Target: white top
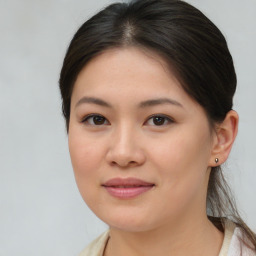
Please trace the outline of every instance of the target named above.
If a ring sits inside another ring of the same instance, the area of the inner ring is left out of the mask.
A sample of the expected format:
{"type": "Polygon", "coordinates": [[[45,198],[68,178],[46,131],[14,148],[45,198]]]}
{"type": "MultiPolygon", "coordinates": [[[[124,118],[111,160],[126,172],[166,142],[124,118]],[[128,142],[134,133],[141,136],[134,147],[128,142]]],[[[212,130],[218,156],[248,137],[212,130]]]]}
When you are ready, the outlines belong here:
{"type": "Polygon", "coordinates": [[[251,244],[250,243],[243,233],[241,229],[237,227],[236,227],[234,223],[230,221],[226,221],[225,224],[225,231],[224,238],[221,250],[220,251],[219,256],[256,256],[256,251],[251,249],[245,245],[246,242],[249,246],[251,244]]]}
{"type": "MultiPolygon", "coordinates": [[[[248,242],[241,230],[237,227],[236,227],[234,223],[228,220],[225,224],[224,240],[223,241],[222,247],[220,251],[219,256],[256,256],[256,251],[254,251],[246,246],[243,242],[243,241],[247,241],[248,242]]],[[[79,256],[103,256],[104,250],[107,244],[109,237],[109,231],[107,231],[100,236],[92,242],[81,252],[79,256]]]]}

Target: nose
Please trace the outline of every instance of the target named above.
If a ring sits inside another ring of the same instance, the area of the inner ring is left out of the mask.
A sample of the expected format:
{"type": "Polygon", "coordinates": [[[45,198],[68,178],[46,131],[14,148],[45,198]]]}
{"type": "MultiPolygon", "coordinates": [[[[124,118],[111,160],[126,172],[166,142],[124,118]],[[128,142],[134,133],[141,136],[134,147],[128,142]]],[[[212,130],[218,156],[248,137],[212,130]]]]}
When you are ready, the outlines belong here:
{"type": "Polygon", "coordinates": [[[118,166],[122,168],[133,167],[143,165],[146,159],[145,151],[143,150],[143,146],[140,140],[138,134],[134,130],[127,127],[123,127],[119,129],[114,131],[111,136],[109,147],[106,156],[107,162],[111,165],[118,166]]]}

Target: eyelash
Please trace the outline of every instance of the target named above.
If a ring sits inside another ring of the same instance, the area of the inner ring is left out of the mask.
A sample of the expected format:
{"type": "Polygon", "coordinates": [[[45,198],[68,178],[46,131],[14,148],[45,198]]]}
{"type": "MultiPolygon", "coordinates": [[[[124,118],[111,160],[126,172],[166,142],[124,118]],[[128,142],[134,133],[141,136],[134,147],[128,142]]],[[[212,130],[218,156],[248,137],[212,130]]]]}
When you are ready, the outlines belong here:
{"type": "MultiPolygon", "coordinates": [[[[109,125],[110,123],[104,116],[97,114],[89,114],[91,115],[87,115],[81,122],[89,125],[96,126],[109,125]],[[96,118],[98,118],[100,123],[99,124],[95,124],[96,118]],[[94,123],[91,123],[88,121],[92,120],[94,123]]],[[[152,122],[156,121],[160,123],[158,124],[154,123],[155,124],[150,124],[150,126],[164,126],[169,124],[174,123],[174,120],[168,116],[161,114],[155,114],[151,116],[143,123],[146,124],[151,120],[152,120],[152,122]],[[161,119],[159,120],[153,119],[155,118],[161,119]]]]}
{"type": "Polygon", "coordinates": [[[144,124],[148,122],[150,121],[148,120],[152,120],[154,123],[153,119],[156,118],[158,118],[163,119],[161,120],[165,122],[163,123],[160,122],[160,125],[155,124],[155,123],[150,126],[164,126],[169,124],[174,123],[174,120],[168,116],[161,114],[155,114],[151,116],[150,116],[144,124]]]}
{"type": "Polygon", "coordinates": [[[97,126],[106,125],[105,123],[107,120],[109,126],[109,122],[104,116],[97,114],[91,114],[89,115],[88,115],[80,122],[85,123],[89,125],[93,125],[97,126]],[[101,124],[96,124],[94,123],[95,124],[90,124],[89,121],[90,119],[94,121],[92,122],[96,121],[95,118],[100,118],[105,122],[101,124]]]}

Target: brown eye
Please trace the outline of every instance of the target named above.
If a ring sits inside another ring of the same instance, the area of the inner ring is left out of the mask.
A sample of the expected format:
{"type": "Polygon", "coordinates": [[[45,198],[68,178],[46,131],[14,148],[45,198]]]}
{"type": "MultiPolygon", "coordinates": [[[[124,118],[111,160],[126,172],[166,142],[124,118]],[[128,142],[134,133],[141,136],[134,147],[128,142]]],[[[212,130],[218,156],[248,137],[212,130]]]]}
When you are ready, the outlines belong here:
{"type": "Polygon", "coordinates": [[[97,126],[109,124],[109,123],[106,118],[100,115],[90,115],[86,117],[82,122],[89,125],[95,125],[97,126]]]}
{"type": "Polygon", "coordinates": [[[152,120],[155,125],[163,125],[165,123],[166,119],[166,118],[158,116],[152,118],[154,119],[152,120]]]}
{"type": "Polygon", "coordinates": [[[101,125],[105,123],[105,118],[101,116],[94,116],[93,119],[93,123],[96,125],[101,125]]]}
{"type": "Polygon", "coordinates": [[[153,115],[155,116],[151,116],[147,121],[146,124],[152,126],[162,126],[170,124],[174,122],[171,118],[163,115],[153,115]]]}

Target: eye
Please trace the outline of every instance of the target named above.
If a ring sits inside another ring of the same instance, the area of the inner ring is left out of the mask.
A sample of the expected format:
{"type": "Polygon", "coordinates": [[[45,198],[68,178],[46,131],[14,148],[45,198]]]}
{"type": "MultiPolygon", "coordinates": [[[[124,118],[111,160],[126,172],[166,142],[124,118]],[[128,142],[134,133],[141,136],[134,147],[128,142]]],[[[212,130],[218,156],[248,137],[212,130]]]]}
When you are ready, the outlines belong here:
{"type": "Polygon", "coordinates": [[[174,122],[171,118],[164,115],[153,115],[155,116],[151,116],[146,122],[147,125],[154,126],[162,126],[167,125],[174,122]]]}
{"type": "Polygon", "coordinates": [[[98,126],[105,125],[109,125],[109,124],[108,120],[104,117],[100,115],[95,114],[91,114],[87,116],[82,120],[82,124],[83,123],[90,125],[94,125],[98,126]]]}

